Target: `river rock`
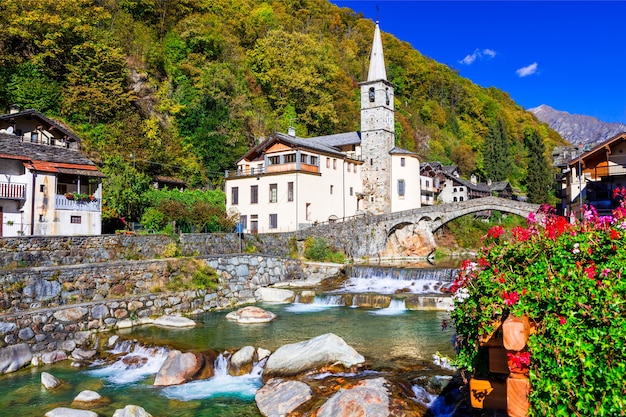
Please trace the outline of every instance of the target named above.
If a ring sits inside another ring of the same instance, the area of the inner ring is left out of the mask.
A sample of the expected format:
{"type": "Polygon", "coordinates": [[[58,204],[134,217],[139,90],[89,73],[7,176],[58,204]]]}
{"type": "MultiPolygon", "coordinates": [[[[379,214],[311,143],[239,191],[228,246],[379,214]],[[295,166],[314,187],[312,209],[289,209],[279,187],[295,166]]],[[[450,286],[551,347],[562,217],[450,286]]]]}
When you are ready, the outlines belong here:
{"type": "Polygon", "coordinates": [[[259,347],[258,349],[257,347],[257,359],[259,362],[268,357],[271,355],[271,351],[270,350],[259,347]]]}
{"type": "Polygon", "coordinates": [[[196,326],[196,322],[183,316],[167,315],[166,316],[162,316],[155,319],[153,324],[164,327],[170,327],[179,328],[188,327],[192,327],[196,326]]]}
{"type": "Polygon", "coordinates": [[[49,352],[45,352],[41,354],[41,361],[46,364],[50,364],[65,360],[68,358],[66,353],[64,351],[58,350],[54,350],[56,351],[49,352]]]}
{"type": "Polygon", "coordinates": [[[86,350],[79,348],[77,348],[72,351],[71,356],[73,358],[77,360],[89,360],[93,358],[97,353],[98,352],[94,349],[86,350]]]}
{"type": "Polygon", "coordinates": [[[61,385],[62,385],[62,382],[57,378],[51,374],[47,372],[42,372],[41,375],[41,383],[44,387],[45,388],[49,390],[57,388],[61,385]]]}
{"type": "Polygon", "coordinates": [[[98,417],[98,414],[92,411],[86,410],[82,410],[74,409],[63,407],[58,407],[48,412],[43,416],[48,417],[98,417]]]}
{"type": "Polygon", "coordinates": [[[190,352],[184,353],[177,350],[172,350],[157,373],[154,383],[155,386],[167,386],[180,384],[191,380],[193,376],[199,372],[204,364],[203,357],[190,352]]]}
{"type": "Polygon", "coordinates": [[[85,390],[83,391],[82,391],[74,398],[73,403],[82,403],[87,404],[92,403],[96,403],[102,400],[103,398],[100,394],[94,391],[90,390],[85,390]]]}
{"type": "Polygon", "coordinates": [[[227,319],[235,321],[242,324],[258,323],[262,323],[269,322],[276,318],[276,315],[261,308],[254,306],[248,306],[237,310],[237,311],[228,313],[226,316],[227,319]]]}
{"type": "Polygon", "coordinates": [[[268,302],[285,303],[290,303],[294,301],[295,297],[295,293],[290,290],[276,288],[260,287],[255,292],[255,297],[260,301],[268,302]]]}
{"type": "Polygon", "coordinates": [[[146,410],[139,406],[133,405],[128,405],[123,409],[117,409],[114,413],[112,417],[152,417],[151,413],[146,412],[146,410]]]}
{"type": "Polygon", "coordinates": [[[351,417],[355,416],[370,417],[386,417],[390,415],[389,398],[389,393],[385,385],[388,382],[383,378],[372,379],[360,381],[354,386],[349,389],[341,390],[329,398],[319,409],[316,417],[351,417]]]}
{"type": "Polygon", "coordinates": [[[353,366],[364,362],[364,357],[346,343],[343,339],[333,333],[328,333],[309,340],[297,343],[285,345],[279,348],[269,357],[264,370],[264,376],[285,376],[296,375],[303,372],[325,366],[334,365],[341,365],[347,369],[353,366]]]}
{"type": "Polygon", "coordinates": [[[286,416],[302,404],[308,401],[312,398],[312,390],[307,384],[303,382],[278,378],[272,378],[262,387],[255,393],[255,400],[258,408],[262,415],[268,417],[279,417],[286,416]]]}
{"type": "Polygon", "coordinates": [[[24,343],[8,346],[0,349],[0,372],[5,373],[13,372],[30,363],[33,355],[29,346],[24,343]]]}
{"type": "Polygon", "coordinates": [[[229,373],[234,376],[242,375],[248,373],[252,370],[255,352],[255,348],[252,346],[245,346],[233,354],[230,359],[230,364],[229,373]]]}

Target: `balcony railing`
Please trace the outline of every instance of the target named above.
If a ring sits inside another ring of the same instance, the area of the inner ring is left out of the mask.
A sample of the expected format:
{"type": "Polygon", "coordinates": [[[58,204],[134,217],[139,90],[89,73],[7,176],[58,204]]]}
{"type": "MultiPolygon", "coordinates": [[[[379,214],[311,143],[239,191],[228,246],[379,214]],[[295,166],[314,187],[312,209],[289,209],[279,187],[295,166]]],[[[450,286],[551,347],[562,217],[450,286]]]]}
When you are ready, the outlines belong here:
{"type": "Polygon", "coordinates": [[[25,200],[26,190],[26,184],[20,184],[4,182],[0,182],[0,199],[21,200],[25,200]]]}
{"type": "Polygon", "coordinates": [[[584,173],[591,172],[592,178],[598,178],[602,177],[611,176],[626,175],[626,166],[620,165],[609,165],[611,166],[599,167],[593,168],[588,170],[586,169],[584,173]]]}
{"type": "Polygon", "coordinates": [[[254,176],[260,176],[265,174],[282,172],[299,171],[318,173],[320,168],[316,165],[301,163],[298,170],[296,163],[286,163],[284,164],[276,164],[268,166],[269,167],[243,169],[226,171],[224,176],[227,178],[254,176]]]}
{"type": "Polygon", "coordinates": [[[55,208],[58,210],[64,210],[87,211],[100,211],[101,207],[101,203],[100,199],[94,198],[93,200],[87,199],[78,200],[74,199],[68,199],[65,195],[61,195],[57,194],[55,197],[55,208]]]}

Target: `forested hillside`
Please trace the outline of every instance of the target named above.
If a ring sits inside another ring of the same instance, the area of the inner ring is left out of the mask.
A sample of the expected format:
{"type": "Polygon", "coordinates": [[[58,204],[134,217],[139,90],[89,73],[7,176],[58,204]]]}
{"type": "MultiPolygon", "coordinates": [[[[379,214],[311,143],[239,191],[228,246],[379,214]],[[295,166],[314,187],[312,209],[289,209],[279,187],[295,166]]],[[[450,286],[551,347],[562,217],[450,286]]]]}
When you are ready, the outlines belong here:
{"type": "MultiPolygon", "coordinates": [[[[114,171],[120,181],[130,181],[138,176],[160,174],[184,179],[194,186],[219,185],[223,169],[233,169],[236,160],[259,138],[294,125],[300,137],[359,130],[359,82],[365,79],[375,23],[349,10],[339,8],[324,0],[3,0],[0,9],[0,108],[6,111],[13,102],[23,108],[35,108],[49,116],[62,121],[82,137],[85,150],[110,174],[114,171]]],[[[524,142],[535,130],[544,141],[547,153],[563,139],[511,100],[507,94],[494,88],[484,89],[457,75],[452,69],[420,54],[405,42],[383,34],[388,79],[395,85],[397,146],[417,152],[424,159],[458,164],[466,175],[475,172],[482,177],[493,176],[484,137],[496,138],[505,149],[506,178],[523,188],[529,159],[524,142]]]]}

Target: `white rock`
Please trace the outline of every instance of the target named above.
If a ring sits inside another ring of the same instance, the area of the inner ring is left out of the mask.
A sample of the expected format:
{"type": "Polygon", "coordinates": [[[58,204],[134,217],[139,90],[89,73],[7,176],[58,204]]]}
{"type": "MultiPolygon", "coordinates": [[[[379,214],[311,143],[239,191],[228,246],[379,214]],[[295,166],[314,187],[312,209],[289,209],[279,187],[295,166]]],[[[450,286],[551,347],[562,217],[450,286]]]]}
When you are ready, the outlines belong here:
{"type": "Polygon", "coordinates": [[[128,405],[123,409],[117,409],[114,413],[112,417],[153,417],[146,410],[139,406],[133,405],[128,405]]]}
{"type": "Polygon", "coordinates": [[[98,417],[98,414],[92,411],[86,410],[80,410],[63,407],[58,407],[46,413],[44,417],[98,417]]]}
{"type": "Polygon", "coordinates": [[[274,313],[267,311],[255,306],[249,306],[236,310],[238,311],[231,312],[226,315],[227,319],[236,321],[241,324],[262,323],[269,322],[276,318],[276,316],[274,313]]]}
{"type": "Polygon", "coordinates": [[[76,402],[88,403],[92,402],[96,402],[102,399],[102,396],[98,393],[94,391],[89,390],[85,390],[83,391],[82,391],[75,397],[73,401],[76,402]]]}
{"type": "Polygon", "coordinates": [[[290,290],[275,288],[262,287],[255,290],[255,295],[259,301],[281,303],[290,303],[294,301],[295,297],[295,293],[290,290]]]}
{"type": "Polygon", "coordinates": [[[181,316],[169,315],[165,315],[167,316],[162,316],[154,320],[154,325],[166,327],[173,327],[177,328],[188,327],[192,327],[196,326],[196,322],[188,318],[181,316]]]}
{"type": "Polygon", "coordinates": [[[270,350],[259,347],[258,349],[257,347],[257,360],[260,361],[270,356],[271,355],[271,351],[270,350]]]}
{"type": "Polygon", "coordinates": [[[42,372],[41,375],[41,382],[44,387],[49,390],[54,389],[60,386],[62,383],[60,380],[51,374],[46,372],[42,372]]]}

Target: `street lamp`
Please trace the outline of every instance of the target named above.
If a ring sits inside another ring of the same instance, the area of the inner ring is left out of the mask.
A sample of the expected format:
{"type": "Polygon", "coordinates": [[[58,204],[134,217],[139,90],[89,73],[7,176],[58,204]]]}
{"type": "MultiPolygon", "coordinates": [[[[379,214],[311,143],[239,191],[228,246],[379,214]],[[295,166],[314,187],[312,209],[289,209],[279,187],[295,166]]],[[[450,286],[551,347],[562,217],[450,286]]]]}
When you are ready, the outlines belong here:
{"type": "Polygon", "coordinates": [[[582,206],[583,202],[582,185],[582,172],[581,168],[582,168],[581,164],[582,154],[588,152],[590,149],[589,145],[585,145],[583,149],[581,151],[581,149],[577,147],[578,153],[578,169],[579,191],[579,214],[581,221],[583,217],[582,206]]]}

